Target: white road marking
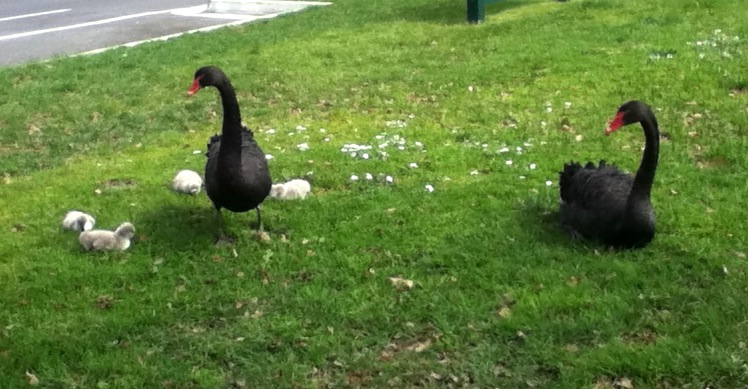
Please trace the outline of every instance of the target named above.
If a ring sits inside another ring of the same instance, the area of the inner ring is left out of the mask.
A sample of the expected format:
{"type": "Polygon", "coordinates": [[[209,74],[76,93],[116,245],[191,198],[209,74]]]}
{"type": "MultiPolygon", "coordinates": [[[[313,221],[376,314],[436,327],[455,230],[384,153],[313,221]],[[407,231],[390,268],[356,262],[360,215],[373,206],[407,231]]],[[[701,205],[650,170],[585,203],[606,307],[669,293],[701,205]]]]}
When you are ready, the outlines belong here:
{"type": "MultiPolygon", "coordinates": [[[[126,43],[69,55],[74,56],[95,54],[121,47],[133,47],[147,42],[162,41],[188,34],[199,32],[205,32],[229,26],[236,26],[257,20],[271,19],[285,12],[260,15],[252,15],[206,12],[208,5],[192,6],[167,10],[155,11],[129,15],[83,23],[47,29],[32,31],[9,35],[0,36],[0,41],[2,41],[31,36],[110,23],[136,18],[170,13],[176,16],[214,18],[234,21],[230,22],[148,39],[126,43]]],[[[37,16],[45,14],[71,11],[68,9],[63,9],[34,14],[22,15],[1,19],[0,21],[16,18],[37,16]]],[[[296,3],[308,5],[329,5],[329,2],[302,1],[293,1],[296,3]]]]}
{"type": "Polygon", "coordinates": [[[230,22],[225,24],[215,25],[183,32],[138,41],[102,48],[80,53],[74,55],[72,56],[97,54],[103,52],[120,47],[133,47],[145,43],[157,41],[163,41],[184,35],[199,32],[206,32],[224,27],[241,25],[255,20],[268,19],[278,16],[278,14],[265,14],[267,15],[255,16],[244,15],[243,19],[230,22]]]}
{"type": "Polygon", "coordinates": [[[0,18],[0,22],[13,20],[32,17],[40,16],[58,13],[67,12],[72,10],[70,9],[57,9],[59,10],[54,10],[35,13],[26,14],[8,17],[0,18]]]}
{"type": "Polygon", "coordinates": [[[105,24],[131,19],[180,11],[179,7],[178,9],[155,11],[134,14],[88,22],[52,28],[25,32],[2,36],[0,36],[0,41],[8,40],[37,35],[74,29],[105,24]]]}

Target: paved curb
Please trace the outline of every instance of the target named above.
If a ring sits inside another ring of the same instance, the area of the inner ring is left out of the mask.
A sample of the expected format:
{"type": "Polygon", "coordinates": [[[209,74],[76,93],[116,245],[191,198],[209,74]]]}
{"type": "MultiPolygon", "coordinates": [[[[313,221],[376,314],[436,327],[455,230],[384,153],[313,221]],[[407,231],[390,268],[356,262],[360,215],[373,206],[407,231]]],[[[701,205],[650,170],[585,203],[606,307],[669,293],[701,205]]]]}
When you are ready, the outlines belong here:
{"type": "Polygon", "coordinates": [[[269,0],[211,0],[208,5],[207,12],[214,13],[242,14],[245,15],[258,15],[279,14],[299,11],[311,6],[322,6],[332,4],[328,2],[310,1],[291,1],[269,0]]]}

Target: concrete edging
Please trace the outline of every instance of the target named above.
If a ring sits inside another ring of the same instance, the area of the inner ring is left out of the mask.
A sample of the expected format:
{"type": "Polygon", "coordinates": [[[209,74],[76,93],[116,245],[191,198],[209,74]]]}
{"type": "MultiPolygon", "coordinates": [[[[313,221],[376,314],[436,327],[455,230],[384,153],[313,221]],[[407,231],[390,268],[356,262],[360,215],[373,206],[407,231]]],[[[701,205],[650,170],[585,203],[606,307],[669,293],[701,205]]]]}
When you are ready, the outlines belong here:
{"type": "Polygon", "coordinates": [[[255,15],[280,14],[290,12],[296,12],[311,6],[319,6],[328,5],[332,4],[328,2],[310,1],[293,1],[271,0],[211,0],[208,5],[207,12],[214,13],[234,14],[255,15]]]}

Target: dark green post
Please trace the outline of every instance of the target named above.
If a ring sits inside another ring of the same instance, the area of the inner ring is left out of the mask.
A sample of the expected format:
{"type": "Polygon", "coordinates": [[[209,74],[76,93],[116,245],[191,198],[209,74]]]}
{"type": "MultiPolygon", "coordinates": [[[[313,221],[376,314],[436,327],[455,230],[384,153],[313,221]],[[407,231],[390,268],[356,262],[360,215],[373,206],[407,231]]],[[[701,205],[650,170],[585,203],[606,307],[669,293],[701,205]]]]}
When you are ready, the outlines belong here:
{"type": "Polygon", "coordinates": [[[484,0],[467,0],[467,21],[470,23],[478,23],[484,19],[484,0]]]}
{"type": "Polygon", "coordinates": [[[484,20],[485,12],[485,5],[493,3],[500,1],[501,0],[467,0],[467,19],[469,23],[478,23],[484,20]]]}

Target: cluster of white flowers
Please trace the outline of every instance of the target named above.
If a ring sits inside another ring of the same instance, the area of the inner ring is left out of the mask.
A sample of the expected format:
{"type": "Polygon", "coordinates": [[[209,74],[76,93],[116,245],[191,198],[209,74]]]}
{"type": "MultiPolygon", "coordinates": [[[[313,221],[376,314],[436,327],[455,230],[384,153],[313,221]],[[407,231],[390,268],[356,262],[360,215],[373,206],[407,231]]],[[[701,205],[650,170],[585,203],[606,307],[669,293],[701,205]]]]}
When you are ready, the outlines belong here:
{"type": "MultiPolygon", "coordinates": [[[[515,145],[503,143],[497,147],[490,144],[472,141],[462,143],[468,147],[480,147],[484,152],[493,153],[497,155],[503,156],[503,166],[507,169],[519,169],[518,179],[525,180],[535,177],[541,186],[550,187],[554,186],[552,181],[542,177],[536,177],[536,173],[531,173],[539,168],[535,162],[527,162],[524,156],[530,154],[533,146],[532,138],[519,145],[515,145]]],[[[467,173],[471,176],[477,176],[482,173],[477,169],[472,169],[467,173]]],[[[564,109],[571,109],[572,103],[567,101],[563,103],[564,109]]],[[[548,102],[544,107],[551,107],[551,103],[548,102]]],[[[546,142],[540,142],[541,146],[546,142]]]]}
{"type": "MultiPolygon", "coordinates": [[[[376,181],[383,184],[394,184],[394,179],[391,175],[387,175],[383,173],[378,173],[377,178],[376,176],[376,181]]],[[[367,172],[364,175],[364,181],[375,182],[375,177],[371,173],[367,172]]],[[[357,175],[354,174],[350,176],[350,181],[359,181],[361,178],[357,175]]]]}
{"type": "MultiPolygon", "coordinates": [[[[376,135],[370,144],[346,143],[341,146],[340,152],[357,159],[366,160],[374,159],[387,160],[390,155],[389,152],[394,151],[418,150],[425,153],[423,142],[418,141],[410,142],[400,134],[390,134],[384,132],[376,135]]],[[[395,180],[393,176],[383,173],[379,173],[375,175],[369,172],[365,172],[362,174],[351,174],[348,181],[355,182],[366,182],[377,183],[387,185],[393,184],[395,180]]],[[[388,127],[403,127],[407,124],[401,120],[389,121],[386,123],[388,127]]],[[[418,168],[418,164],[414,162],[407,165],[413,169],[418,168]]],[[[328,131],[320,127],[320,133],[325,133],[328,131]]],[[[327,142],[330,138],[325,138],[323,141],[327,142]]]]}
{"type": "MultiPolygon", "coordinates": [[[[346,143],[341,146],[340,152],[357,159],[366,160],[374,159],[387,160],[391,152],[419,151],[426,152],[424,145],[421,141],[410,142],[403,136],[399,134],[390,134],[384,132],[376,135],[370,144],[346,143]]],[[[521,156],[529,152],[532,145],[529,140],[520,145],[502,144],[497,147],[489,142],[467,141],[462,144],[466,146],[480,148],[483,152],[496,155],[507,154],[504,163],[507,169],[516,169],[524,175],[519,175],[519,179],[526,179],[530,177],[530,172],[537,169],[536,163],[523,161],[521,156]]],[[[349,175],[349,182],[367,182],[388,185],[393,184],[395,180],[393,176],[383,173],[373,174],[369,172],[353,174],[349,175]]],[[[391,120],[384,123],[390,128],[402,128],[407,126],[407,122],[403,120],[391,120]]],[[[432,183],[422,183],[425,192],[432,193],[435,189],[432,183]]],[[[310,150],[309,144],[305,142],[297,144],[296,148],[300,151],[310,150]]],[[[553,113],[553,107],[551,102],[546,102],[543,109],[547,113],[553,113]]],[[[289,135],[306,131],[306,127],[299,125],[289,135]]],[[[419,165],[415,162],[410,162],[406,166],[411,169],[418,169],[419,165]]],[[[563,109],[571,109],[572,103],[567,101],[562,104],[563,109]]],[[[469,175],[476,176],[480,174],[480,170],[474,169],[469,171],[469,175]]],[[[540,180],[548,187],[552,186],[553,182],[549,180],[540,180]]],[[[270,135],[276,132],[273,128],[263,132],[270,135]]],[[[327,129],[319,128],[319,134],[327,134],[327,129]]],[[[322,142],[329,142],[331,138],[325,137],[322,142]]],[[[269,160],[274,157],[269,154],[265,157],[269,160]]],[[[309,135],[303,138],[308,139],[309,135]]]]}
{"type": "Polygon", "coordinates": [[[402,128],[407,126],[407,122],[403,120],[390,120],[385,122],[385,126],[392,128],[402,128]]]}
{"type": "Polygon", "coordinates": [[[406,148],[406,139],[401,136],[396,134],[391,136],[386,133],[375,135],[375,139],[379,142],[378,147],[380,149],[384,149],[391,146],[396,148],[401,151],[404,151],[406,148]]]}
{"type": "Polygon", "coordinates": [[[652,60],[673,59],[674,57],[674,52],[668,51],[657,51],[649,53],[649,59],[652,60]]]}
{"type": "Polygon", "coordinates": [[[386,133],[382,133],[375,136],[376,149],[374,146],[367,144],[348,143],[343,145],[340,150],[341,152],[349,155],[353,158],[366,159],[370,159],[373,155],[383,160],[386,160],[390,155],[388,149],[394,149],[398,151],[405,151],[414,148],[423,151],[424,147],[423,142],[417,141],[410,143],[402,136],[397,134],[391,135],[386,133]]]}
{"type": "Polygon", "coordinates": [[[370,157],[369,151],[373,148],[371,145],[361,145],[353,143],[349,144],[345,144],[341,147],[340,152],[347,154],[354,158],[369,159],[370,157]]]}
{"type": "MultiPolygon", "coordinates": [[[[497,150],[497,153],[502,154],[510,152],[512,150],[509,146],[503,145],[497,150]]],[[[525,151],[522,146],[515,146],[514,149],[516,155],[521,155],[525,151]]],[[[529,142],[525,142],[523,147],[527,147],[532,146],[529,142]]]]}
{"type": "Polygon", "coordinates": [[[740,37],[736,35],[732,36],[725,33],[720,29],[715,29],[707,38],[688,42],[687,44],[696,48],[699,53],[698,56],[702,59],[715,52],[721,57],[730,59],[738,55],[742,54],[740,37]]]}

